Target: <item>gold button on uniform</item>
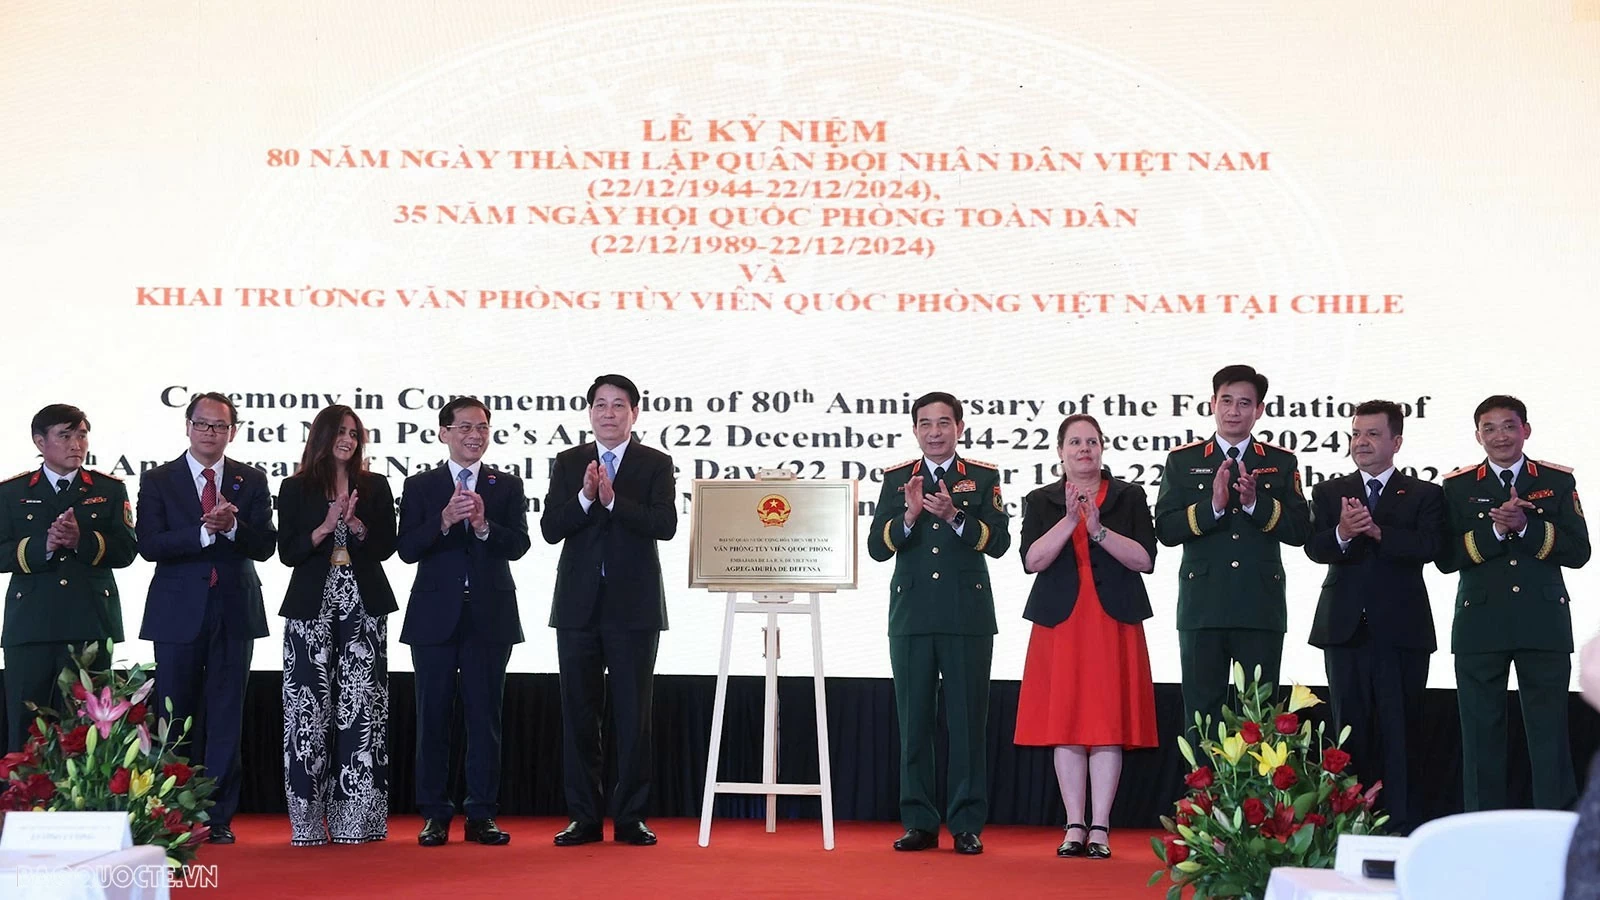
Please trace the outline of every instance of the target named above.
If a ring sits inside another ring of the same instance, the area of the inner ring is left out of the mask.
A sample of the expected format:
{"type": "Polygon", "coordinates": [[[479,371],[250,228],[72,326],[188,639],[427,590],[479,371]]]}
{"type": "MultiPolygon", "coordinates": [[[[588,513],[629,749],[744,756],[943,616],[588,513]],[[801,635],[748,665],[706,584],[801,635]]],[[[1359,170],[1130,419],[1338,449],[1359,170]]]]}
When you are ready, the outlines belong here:
{"type": "Polygon", "coordinates": [[[1238,533],[1232,533],[1232,540],[1237,540],[1241,539],[1241,535],[1238,533]]]}
{"type": "Polygon", "coordinates": [[[932,526],[933,530],[939,530],[940,526],[940,524],[935,522],[932,526]]]}
{"type": "Polygon", "coordinates": [[[58,583],[62,586],[67,586],[69,583],[67,579],[61,579],[58,583]]]}
{"type": "Polygon", "coordinates": [[[981,590],[983,587],[982,583],[978,583],[975,585],[976,589],[977,589],[981,590]]]}
{"type": "Polygon", "coordinates": [[[938,547],[933,547],[935,548],[932,548],[931,552],[936,555],[940,552],[938,547]]]}
{"type": "Polygon", "coordinates": [[[1516,566],[1519,562],[1515,559],[1513,559],[1509,561],[1509,565],[1512,566],[1516,566]]]}
{"type": "Polygon", "coordinates": [[[1231,568],[1238,568],[1240,564],[1239,561],[1235,560],[1230,563],[1231,568]]]}
{"type": "Polygon", "coordinates": [[[938,580],[940,577],[940,573],[935,572],[931,574],[933,580],[938,580]]]}
{"type": "Polygon", "coordinates": [[[1513,593],[1520,593],[1520,586],[1514,585],[1511,589],[1513,593]]]}
{"type": "Polygon", "coordinates": [[[34,518],[33,514],[27,514],[26,519],[30,521],[34,518]]]}

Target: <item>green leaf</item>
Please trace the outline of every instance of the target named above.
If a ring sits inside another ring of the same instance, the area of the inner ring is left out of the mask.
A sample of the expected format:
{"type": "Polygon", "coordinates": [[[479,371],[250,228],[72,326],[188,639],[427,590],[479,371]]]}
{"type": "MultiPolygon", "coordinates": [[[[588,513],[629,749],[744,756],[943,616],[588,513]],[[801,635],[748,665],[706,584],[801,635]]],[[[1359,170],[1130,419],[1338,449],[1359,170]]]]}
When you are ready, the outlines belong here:
{"type": "Polygon", "coordinates": [[[1291,837],[1288,843],[1289,851],[1297,855],[1303,854],[1310,845],[1316,830],[1316,825],[1305,825],[1291,837]]]}
{"type": "Polygon", "coordinates": [[[1167,862],[1164,842],[1157,838],[1152,836],[1150,840],[1154,852],[1157,857],[1164,865],[1167,862]]]}
{"type": "Polygon", "coordinates": [[[1181,753],[1192,768],[1199,768],[1192,748],[1189,743],[1181,734],[1177,739],[1178,745],[1181,753]]]}
{"type": "Polygon", "coordinates": [[[1301,819],[1315,808],[1318,801],[1317,794],[1308,792],[1299,796],[1294,799],[1293,804],[1297,819],[1301,819]]]}
{"type": "Polygon", "coordinates": [[[1154,872],[1147,883],[1147,887],[1153,887],[1165,876],[1167,869],[1159,869],[1154,872]]]}

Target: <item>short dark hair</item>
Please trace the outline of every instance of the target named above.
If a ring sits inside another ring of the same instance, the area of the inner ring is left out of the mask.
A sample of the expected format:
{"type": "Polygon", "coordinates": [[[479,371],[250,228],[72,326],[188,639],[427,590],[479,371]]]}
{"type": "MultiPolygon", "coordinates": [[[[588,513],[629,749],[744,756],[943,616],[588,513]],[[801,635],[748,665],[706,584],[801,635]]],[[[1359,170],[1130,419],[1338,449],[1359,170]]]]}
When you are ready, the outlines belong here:
{"type": "Polygon", "coordinates": [[[1058,428],[1056,444],[1058,448],[1063,445],[1066,433],[1071,425],[1081,422],[1085,422],[1091,425],[1103,441],[1104,436],[1102,428],[1094,416],[1087,414],[1074,414],[1068,416],[1063,420],[1058,428]]]}
{"type": "Polygon", "coordinates": [[[228,409],[230,418],[229,425],[236,425],[238,421],[237,414],[237,409],[230,397],[219,392],[207,392],[193,396],[185,412],[185,419],[191,421],[196,408],[201,401],[208,400],[222,404],[228,409]]]}
{"type": "Polygon", "coordinates": [[[957,424],[961,424],[963,420],[962,406],[955,396],[947,392],[936,391],[924,394],[914,402],[911,414],[914,422],[918,419],[918,414],[923,407],[938,403],[944,403],[952,409],[954,418],[957,424]]]}
{"type": "Polygon", "coordinates": [[[477,408],[483,411],[486,423],[490,421],[491,415],[489,408],[478,398],[469,396],[461,396],[452,400],[441,409],[439,415],[439,424],[441,428],[451,426],[455,421],[455,417],[458,412],[467,408],[477,408]]]}
{"type": "Polygon", "coordinates": [[[617,374],[605,374],[597,377],[588,389],[586,401],[592,405],[598,389],[607,385],[615,387],[625,392],[629,399],[630,408],[639,408],[641,394],[635,384],[627,377],[617,374]]]}
{"type": "Polygon", "coordinates": [[[1257,390],[1257,402],[1265,402],[1269,383],[1267,377],[1248,365],[1235,364],[1226,366],[1216,372],[1212,378],[1213,396],[1218,395],[1222,387],[1228,384],[1244,382],[1252,384],[1257,390]]]}
{"type": "Polygon", "coordinates": [[[1392,434],[1397,436],[1403,434],[1404,424],[1404,412],[1402,407],[1395,402],[1384,400],[1371,400],[1360,403],[1354,410],[1354,416],[1383,415],[1387,417],[1389,427],[1392,434]]]}
{"type": "Polygon", "coordinates": [[[52,404],[44,407],[35,414],[31,421],[31,433],[35,436],[47,436],[50,429],[58,425],[76,426],[82,424],[85,430],[89,430],[89,423],[83,411],[75,406],[64,404],[52,404]]]}
{"type": "Polygon", "coordinates": [[[1475,429],[1484,414],[1494,409],[1504,409],[1515,412],[1522,424],[1526,425],[1528,421],[1526,406],[1520,399],[1510,395],[1492,395],[1484,400],[1475,408],[1473,421],[1475,429]]]}

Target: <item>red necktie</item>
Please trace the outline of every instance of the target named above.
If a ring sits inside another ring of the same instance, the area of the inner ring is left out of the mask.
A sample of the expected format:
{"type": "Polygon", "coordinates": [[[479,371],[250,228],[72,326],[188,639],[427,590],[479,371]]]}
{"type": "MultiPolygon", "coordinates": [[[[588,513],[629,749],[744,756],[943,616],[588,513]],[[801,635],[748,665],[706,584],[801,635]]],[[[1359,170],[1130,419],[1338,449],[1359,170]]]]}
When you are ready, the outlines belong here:
{"type": "MultiPolygon", "coordinates": [[[[214,471],[208,467],[201,471],[205,481],[200,498],[203,515],[211,512],[217,504],[217,494],[214,471]]],[[[218,583],[218,575],[216,570],[213,566],[210,573],[208,585],[214,588],[218,583]]]]}

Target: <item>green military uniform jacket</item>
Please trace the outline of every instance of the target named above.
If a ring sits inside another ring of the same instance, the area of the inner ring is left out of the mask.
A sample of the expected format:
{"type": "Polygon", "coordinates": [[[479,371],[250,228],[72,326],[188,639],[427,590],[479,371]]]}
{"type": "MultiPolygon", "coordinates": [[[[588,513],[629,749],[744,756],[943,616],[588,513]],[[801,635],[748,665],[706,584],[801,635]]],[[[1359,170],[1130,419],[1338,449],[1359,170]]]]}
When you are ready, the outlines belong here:
{"type": "Polygon", "coordinates": [[[124,484],[111,476],[83,468],[65,491],[58,493],[37,468],[0,484],[0,572],[12,573],[5,595],[3,630],[0,634],[0,646],[75,641],[108,637],[120,642],[124,637],[119,596],[112,569],[128,566],[137,555],[131,508],[124,484]],[[75,512],[81,534],[76,550],[59,550],[46,559],[47,532],[53,521],[70,506],[75,512]]]}
{"type": "Polygon", "coordinates": [[[998,632],[992,590],[984,555],[1001,559],[1010,547],[1009,519],[1002,504],[999,473],[993,465],[957,457],[952,460],[943,478],[957,510],[966,513],[961,535],[957,535],[949,524],[925,511],[908,534],[904,528],[904,487],[913,478],[927,479],[921,458],[886,469],[868,540],[868,554],[878,562],[895,558],[889,605],[889,636],[933,634],[992,635],[998,632]]]}
{"type": "Polygon", "coordinates": [[[1514,484],[1518,495],[1534,505],[1525,511],[1528,523],[1524,536],[1496,539],[1488,510],[1507,501],[1509,493],[1485,462],[1448,473],[1444,479],[1449,539],[1438,566],[1445,573],[1460,571],[1452,636],[1452,653],[1474,653],[1526,649],[1570,652],[1574,649],[1568,595],[1561,567],[1580,568],[1590,559],[1590,540],[1571,470],[1527,458],[1514,484]]]}
{"type": "Polygon", "coordinates": [[[1247,470],[1258,474],[1257,499],[1253,512],[1247,513],[1235,503],[1225,510],[1220,518],[1213,514],[1211,491],[1218,465],[1227,458],[1213,439],[1172,449],[1168,456],[1155,508],[1156,535],[1163,544],[1182,547],[1176,626],[1180,629],[1237,628],[1285,632],[1288,628],[1281,545],[1302,546],[1311,534],[1311,514],[1301,487],[1296,456],[1289,451],[1251,439],[1241,455],[1247,470]]]}

